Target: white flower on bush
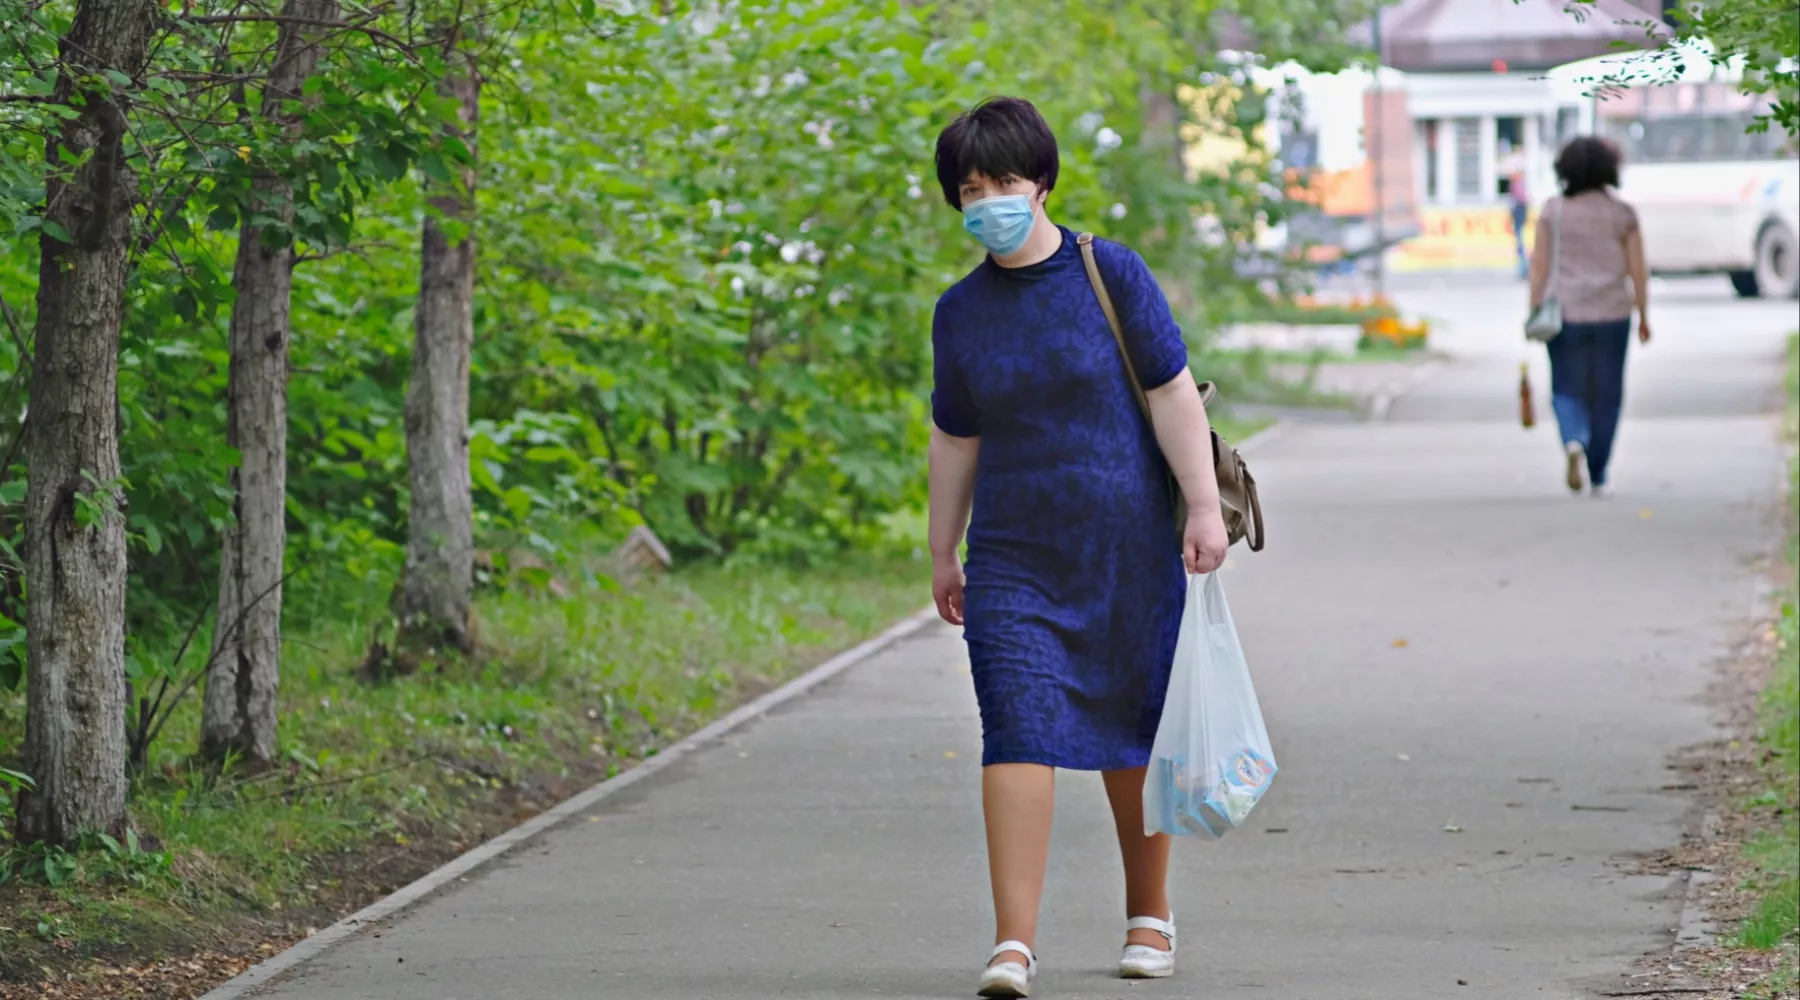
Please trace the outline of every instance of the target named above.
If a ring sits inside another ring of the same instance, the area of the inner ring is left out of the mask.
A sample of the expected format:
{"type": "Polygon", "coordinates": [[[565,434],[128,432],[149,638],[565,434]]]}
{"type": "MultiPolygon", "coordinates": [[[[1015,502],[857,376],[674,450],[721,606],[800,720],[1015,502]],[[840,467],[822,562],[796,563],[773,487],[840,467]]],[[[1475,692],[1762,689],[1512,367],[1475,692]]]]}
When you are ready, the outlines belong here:
{"type": "Polygon", "coordinates": [[[805,298],[810,296],[815,290],[814,286],[804,284],[797,287],[794,292],[795,297],[800,298],[805,298]]]}
{"type": "Polygon", "coordinates": [[[1097,111],[1089,111],[1078,117],[1074,124],[1077,131],[1084,135],[1093,135],[1103,123],[1104,119],[1102,114],[1097,111]]]}
{"type": "Polygon", "coordinates": [[[1217,247],[1225,244],[1227,236],[1223,222],[1215,215],[1208,214],[1195,217],[1194,223],[1196,235],[1206,246],[1217,247]]]}
{"type": "Polygon", "coordinates": [[[772,246],[781,246],[784,242],[782,238],[772,233],[764,233],[762,238],[765,243],[772,246]]]}
{"type": "Polygon", "coordinates": [[[841,306],[851,298],[851,292],[849,286],[840,286],[833,289],[827,296],[827,301],[830,306],[835,307],[841,306]]]}
{"type": "Polygon", "coordinates": [[[730,282],[730,287],[732,292],[740,296],[744,294],[746,286],[746,282],[742,276],[733,276],[730,282]]]}
{"type": "Polygon", "coordinates": [[[783,76],[781,81],[783,85],[792,88],[800,87],[806,85],[810,80],[804,70],[795,68],[783,76]]]}
{"type": "Polygon", "coordinates": [[[805,259],[809,264],[816,265],[822,262],[825,256],[824,251],[811,241],[805,242],[805,259]]]}
{"type": "Polygon", "coordinates": [[[716,219],[722,216],[724,209],[724,203],[717,199],[713,199],[708,202],[712,217],[716,219]]]}
{"type": "Polygon", "coordinates": [[[767,96],[770,92],[772,88],[772,79],[767,75],[763,75],[758,77],[756,84],[752,92],[752,96],[759,98],[767,96]]]}
{"type": "Polygon", "coordinates": [[[834,123],[827,119],[822,121],[809,122],[803,126],[803,131],[814,136],[819,146],[827,149],[832,148],[834,143],[830,134],[834,123]]]}
{"type": "Polygon", "coordinates": [[[1121,202],[1115,202],[1110,208],[1108,213],[1112,219],[1117,220],[1125,218],[1128,213],[1127,206],[1121,202]]]}
{"type": "Polygon", "coordinates": [[[781,246],[780,253],[781,259],[786,263],[792,264],[798,261],[803,251],[802,245],[797,243],[786,243],[781,246]]]}
{"type": "Polygon", "coordinates": [[[1097,147],[1103,151],[1115,149],[1122,145],[1123,139],[1117,132],[1110,127],[1104,127],[1099,130],[1095,137],[1097,147]]]}
{"type": "Polygon", "coordinates": [[[734,245],[734,250],[740,254],[747,255],[753,251],[754,247],[748,240],[739,240],[734,245]]]}

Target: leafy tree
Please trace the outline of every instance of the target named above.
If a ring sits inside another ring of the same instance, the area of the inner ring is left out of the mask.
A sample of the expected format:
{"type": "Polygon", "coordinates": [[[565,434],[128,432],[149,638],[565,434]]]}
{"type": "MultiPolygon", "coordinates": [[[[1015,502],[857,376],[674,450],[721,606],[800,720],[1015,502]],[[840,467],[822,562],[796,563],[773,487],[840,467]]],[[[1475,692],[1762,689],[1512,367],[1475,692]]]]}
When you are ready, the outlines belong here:
{"type": "MultiPolygon", "coordinates": [[[[1742,69],[1741,91],[1764,98],[1767,107],[1753,120],[1751,131],[1767,131],[1773,124],[1792,136],[1800,135],[1800,0],[1714,0],[1704,3],[1693,2],[1675,16],[1672,32],[1656,21],[1645,21],[1644,28],[1658,43],[1644,54],[1616,60],[1609,70],[1591,80],[1597,90],[1620,84],[1663,84],[1679,79],[1690,64],[1731,64],[1742,69]]],[[[1594,0],[1575,0],[1590,5],[1594,0]]]]}
{"type": "MultiPolygon", "coordinates": [[[[201,752],[217,761],[235,754],[261,768],[275,760],[286,524],[287,394],[290,294],[295,253],[291,229],[295,210],[294,179],[266,164],[254,172],[241,219],[232,283],[235,294],[229,329],[226,443],[240,458],[228,477],[233,516],[222,530],[218,609],[205,691],[201,752]]],[[[337,19],[337,0],[288,0],[282,5],[273,60],[262,90],[260,111],[270,139],[295,139],[305,90],[318,65],[324,26],[337,19]]]]}
{"type": "Polygon", "coordinates": [[[45,124],[51,133],[44,158],[42,215],[36,219],[40,260],[29,416],[25,542],[28,578],[26,640],[32,671],[26,741],[27,769],[36,785],[21,793],[18,812],[19,839],[61,845],[95,830],[122,835],[125,818],[124,633],[126,546],[116,404],[119,336],[130,249],[136,176],[125,151],[126,114],[114,90],[142,73],[148,56],[153,8],[142,0],[82,0],[59,42],[62,70],[48,81],[45,124]]]}
{"type": "MultiPolygon", "coordinates": [[[[419,251],[420,284],[405,419],[410,493],[407,558],[393,599],[400,626],[393,664],[407,670],[418,657],[445,648],[466,653],[474,649],[471,617],[474,566],[473,509],[468,452],[470,363],[472,347],[476,251],[474,205],[475,173],[471,166],[459,166],[451,175],[446,168],[436,171],[421,228],[419,251]]],[[[447,132],[468,160],[475,143],[480,93],[480,68],[466,45],[451,30],[445,43],[454,67],[441,83],[443,94],[455,104],[457,121],[447,132]]]]}
{"type": "MultiPolygon", "coordinates": [[[[933,138],[950,116],[996,91],[1037,99],[1066,144],[1056,211],[1070,224],[1127,240],[1151,261],[1196,338],[1242,288],[1240,247],[1284,212],[1267,154],[1253,144],[1230,170],[1189,177],[1176,152],[1197,129],[1246,133],[1268,113],[1255,89],[1185,88],[1244,77],[1243,61],[1218,51],[1216,16],[1235,10],[1273,59],[1298,54],[1327,69],[1342,60],[1343,7],[1320,0],[1224,4],[987,0],[940,6],[834,0],[471,6],[468,33],[452,46],[418,5],[199,0],[191,6],[152,7],[150,58],[107,91],[125,112],[130,224],[121,271],[116,489],[125,577],[121,642],[133,755],[142,766],[172,707],[212,672],[209,752],[264,757],[280,747],[272,724],[243,722],[273,706],[278,636],[329,617],[371,624],[384,602],[441,648],[469,638],[467,565],[484,549],[500,584],[533,560],[592,565],[583,556],[648,523],[684,558],[813,559],[879,536],[885,516],[921,501],[930,303],[979,258],[929,178],[933,138]],[[289,55],[316,51],[310,71],[289,55]]],[[[55,43],[75,0],[0,0],[0,308],[25,330],[44,321],[36,275],[49,167],[43,138],[86,107],[53,99],[62,74],[55,43]]],[[[30,380],[24,334],[0,338],[0,673],[39,668],[17,654],[30,577],[19,572],[22,470],[8,455],[30,380]]]]}

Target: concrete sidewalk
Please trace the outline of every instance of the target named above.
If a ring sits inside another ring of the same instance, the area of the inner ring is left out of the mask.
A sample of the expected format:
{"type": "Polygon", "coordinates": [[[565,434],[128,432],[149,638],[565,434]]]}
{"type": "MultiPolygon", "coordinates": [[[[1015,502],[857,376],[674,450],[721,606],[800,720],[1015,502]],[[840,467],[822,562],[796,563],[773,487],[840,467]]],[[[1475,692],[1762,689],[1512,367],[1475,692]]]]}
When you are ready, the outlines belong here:
{"type": "MultiPolygon", "coordinates": [[[[1254,457],[1272,532],[1266,554],[1235,552],[1224,576],[1284,771],[1246,829],[1219,844],[1179,842],[1174,880],[1183,945],[1176,979],[1132,986],[1109,977],[1124,931],[1116,848],[1096,776],[1063,775],[1035,995],[1052,998],[1170,997],[1402,1000],[1592,996],[1642,954],[1669,944],[1683,898],[1679,880],[1621,875],[1619,859],[1673,843],[1695,818],[1686,799],[1666,791],[1665,754],[1711,734],[1701,697],[1713,661],[1744,629],[1761,596],[1754,561],[1768,542],[1782,459],[1773,421],[1757,412],[1778,378],[1784,312],[1719,295],[1659,319],[1661,343],[1634,363],[1637,416],[1623,429],[1611,502],[1568,497],[1552,429],[1519,430],[1503,350],[1472,351],[1379,425],[1295,426],[1254,457]]],[[[394,920],[330,950],[258,995],[311,1000],[500,1000],[970,997],[992,934],[978,793],[979,727],[960,635],[941,624],[922,630],[817,691],[548,834],[394,920]]]]}

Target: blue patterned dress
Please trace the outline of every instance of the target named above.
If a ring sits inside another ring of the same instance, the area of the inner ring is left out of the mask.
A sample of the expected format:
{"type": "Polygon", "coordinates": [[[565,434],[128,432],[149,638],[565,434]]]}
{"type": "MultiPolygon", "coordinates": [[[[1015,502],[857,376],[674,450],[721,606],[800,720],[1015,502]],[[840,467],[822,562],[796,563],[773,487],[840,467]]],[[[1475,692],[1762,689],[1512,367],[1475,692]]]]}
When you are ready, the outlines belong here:
{"type": "MultiPolygon", "coordinates": [[[[1026,762],[1080,770],[1124,769],[1146,765],[1166,692],[1186,584],[1167,488],[1167,465],[1132,392],[1112,334],[1088,280],[1074,234],[1064,228],[1062,247],[1046,261],[1014,270],[987,260],[940,297],[934,319],[933,421],[948,435],[981,439],[965,570],[965,632],[983,727],[983,764],[1026,762]]],[[[1122,245],[1095,239],[1095,251],[1136,369],[1147,390],[1163,385],[1187,366],[1186,346],[1160,289],[1142,259],[1122,245]]]]}

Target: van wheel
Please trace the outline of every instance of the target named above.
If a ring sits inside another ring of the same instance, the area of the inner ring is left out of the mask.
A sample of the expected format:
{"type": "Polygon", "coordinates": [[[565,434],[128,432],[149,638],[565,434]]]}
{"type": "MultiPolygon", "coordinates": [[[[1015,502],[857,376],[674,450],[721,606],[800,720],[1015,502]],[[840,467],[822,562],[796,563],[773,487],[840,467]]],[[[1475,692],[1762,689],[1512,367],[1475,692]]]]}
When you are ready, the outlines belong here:
{"type": "Polygon", "coordinates": [[[1800,295],[1800,247],[1793,232],[1780,222],[1773,222],[1764,227],[1758,238],[1756,258],[1755,278],[1758,289],[1766,296],[1792,298],[1800,295]]]}
{"type": "Polygon", "coordinates": [[[1734,289],[1739,297],[1750,298],[1758,297],[1760,293],[1755,271],[1749,270],[1742,270],[1729,272],[1729,278],[1734,289]]]}

